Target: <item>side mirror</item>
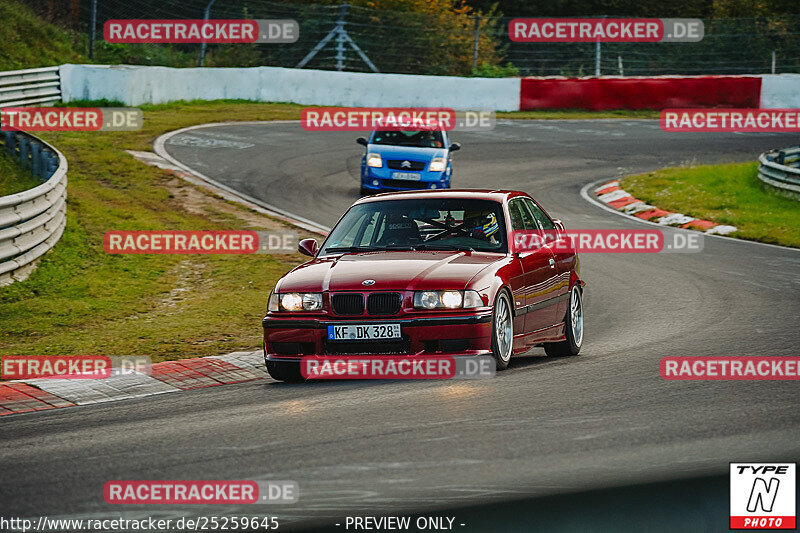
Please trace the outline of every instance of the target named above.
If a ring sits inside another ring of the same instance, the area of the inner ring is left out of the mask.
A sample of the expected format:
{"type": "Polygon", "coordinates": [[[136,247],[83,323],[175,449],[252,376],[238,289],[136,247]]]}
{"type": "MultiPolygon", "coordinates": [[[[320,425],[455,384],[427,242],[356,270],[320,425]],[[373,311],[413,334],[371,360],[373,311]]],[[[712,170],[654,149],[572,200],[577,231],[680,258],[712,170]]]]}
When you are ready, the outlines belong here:
{"type": "Polygon", "coordinates": [[[553,222],[556,228],[559,232],[563,232],[565,231],[565,227],[563,223],[560,219],[553,219],[553,222]]]}
{"type": "Polygon", "coordinates": [[[363,137],[360,137],[356,139],[356,141],[357,143],[366,147],[368,144],[368,143],[367,139],[363,137]]]}
{"type": "Polygon", "coordinates": [[[298,251],[303,254],[311,257],[315,257],[318,251],[318,245],[316,239],[311,238],[301,240],[298,244],[298,251]]]}
{"type": "Polygon", "coordinates": [[[451,152],[456,151],[461,149],[461,144],[457,142],[455,142],[450,145],[449,149],[451,152]]]}

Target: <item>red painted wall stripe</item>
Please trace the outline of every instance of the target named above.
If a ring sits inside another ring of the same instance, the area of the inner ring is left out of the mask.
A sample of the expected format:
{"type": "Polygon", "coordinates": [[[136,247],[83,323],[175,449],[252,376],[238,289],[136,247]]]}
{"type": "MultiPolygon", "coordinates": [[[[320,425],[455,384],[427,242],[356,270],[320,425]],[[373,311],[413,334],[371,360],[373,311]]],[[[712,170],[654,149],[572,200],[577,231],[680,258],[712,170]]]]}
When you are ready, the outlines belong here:
{"type": "Polygon", "coordinates": [[[520,110],[545,109],[575,109],[598,110],[623,109],[708,108],[718,107],[758,108],[760,104],[761,78],[756,76],[699,76],[695,77],[607,78],[521,78],[520,110]]]}

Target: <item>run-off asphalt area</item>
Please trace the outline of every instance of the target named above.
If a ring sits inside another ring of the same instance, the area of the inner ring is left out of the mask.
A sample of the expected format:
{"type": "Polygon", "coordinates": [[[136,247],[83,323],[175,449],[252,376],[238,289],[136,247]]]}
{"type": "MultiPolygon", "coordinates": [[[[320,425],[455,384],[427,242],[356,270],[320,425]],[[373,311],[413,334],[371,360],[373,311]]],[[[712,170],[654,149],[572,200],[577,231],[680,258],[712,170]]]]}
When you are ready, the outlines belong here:
{"type": "MultiPolygon", "coordinates": [[[[276,515],[284,522],[331,517],[330,524],[349,514],[393,513],[707,475],[726,475],[729,461],[800,459],[800,392],[797,382],[665,382],[658,376],[659,359],[678,355],[800,355],[800,251],[707,237],[704,252],[695,254],[583,254],[581,272],[586,281],[586,341],[580,357],[549,359],[536,350],[490,381],[334,382],[289,386],[266,380],[113,403],[2,417],[0,423],[2,516],[124,517],[211,515],[276,515]],[[290,506],[113,506],[103,503],[103,484],[113,479],[291,479],[300,482],[300,502],[290,506]]],[[[646,227],[586,203],[578,193],[587,182],[693,161],[700,163],[754,160],[762,150],[797,143],[793,135],[745,134],[666,134],[652,121],[504,121],[492,132],[451,134],[464,148],[455,154],[453,187],[510,188],[528,191],[571,229],[646,227]]],[[[225,126],[189,131],[168,140],[166,151],[189,167],[263,201],[330,226],[357,197],[361,148],[352,133],[306,133],[296,124],[225,126]]]]}

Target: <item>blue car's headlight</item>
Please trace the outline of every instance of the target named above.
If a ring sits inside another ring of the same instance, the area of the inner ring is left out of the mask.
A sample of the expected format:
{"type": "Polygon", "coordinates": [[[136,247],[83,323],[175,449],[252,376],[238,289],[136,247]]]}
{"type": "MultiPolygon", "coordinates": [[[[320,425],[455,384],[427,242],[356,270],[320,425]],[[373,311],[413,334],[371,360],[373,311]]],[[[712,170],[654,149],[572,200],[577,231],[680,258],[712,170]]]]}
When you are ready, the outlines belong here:
{"type": "Polygon", "coordinates": [[[430,172],[441,172],[445,170],[446,166],[446,160],[443,158],[434,158],[429,167],[430,172]]]}

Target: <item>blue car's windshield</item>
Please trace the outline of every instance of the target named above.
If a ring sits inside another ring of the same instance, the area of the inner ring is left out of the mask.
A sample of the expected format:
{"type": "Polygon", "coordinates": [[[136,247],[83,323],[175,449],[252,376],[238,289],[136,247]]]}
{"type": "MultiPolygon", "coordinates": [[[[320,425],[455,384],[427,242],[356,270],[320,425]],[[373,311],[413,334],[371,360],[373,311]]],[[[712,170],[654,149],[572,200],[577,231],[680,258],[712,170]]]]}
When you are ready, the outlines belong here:
{"type": "Polygon", "coordinates": [[[507,249],[502,203],[488,200],[451,198],[421,198],[413,200],[389,200],[364,203],[351,208],[333,230],[324,244],[320,255],[337,253],[394,250],[453,250],[498,252],[505,253],[507,249]]]}
{"type": "Polygon", "coordinates": [[[442,148],[444,145],[441,131],[431,130],[432,131],[376,131],[371,141],[372,144],[430,148],[442,148]]]}

